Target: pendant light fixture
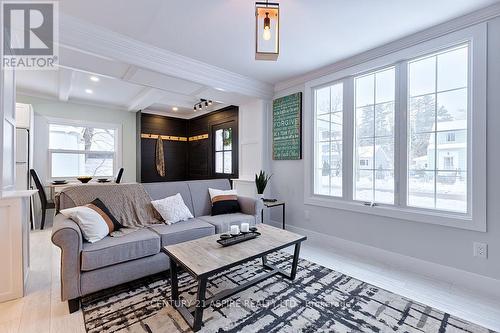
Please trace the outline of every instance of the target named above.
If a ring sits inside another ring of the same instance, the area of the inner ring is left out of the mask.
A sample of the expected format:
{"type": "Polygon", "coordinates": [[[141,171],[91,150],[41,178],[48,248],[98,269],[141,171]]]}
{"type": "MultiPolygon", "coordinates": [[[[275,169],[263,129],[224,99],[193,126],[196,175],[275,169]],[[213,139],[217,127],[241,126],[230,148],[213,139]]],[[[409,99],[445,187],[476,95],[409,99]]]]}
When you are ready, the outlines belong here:
{"type": "Polygon", "coordinates": [[[256,24],[256,49],[255,60],[267,60],[276,61],[279,54],[279,4],[267,2],[256,2],[255,6],[256,24]]]}

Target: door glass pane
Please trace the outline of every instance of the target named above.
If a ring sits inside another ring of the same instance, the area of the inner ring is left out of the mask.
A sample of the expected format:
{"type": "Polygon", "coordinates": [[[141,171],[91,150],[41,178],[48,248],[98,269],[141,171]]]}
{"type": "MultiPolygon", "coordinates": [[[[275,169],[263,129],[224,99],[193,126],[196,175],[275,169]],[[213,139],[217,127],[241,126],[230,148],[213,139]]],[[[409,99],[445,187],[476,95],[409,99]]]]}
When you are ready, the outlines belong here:
{"type": "Polygon", "coordinates": [[[223,173],[223,152],[216,152],[215,155],[215,169],[216,173],[223,173]]]}
{"type": "Polygon", "coordinates": [[[231,174],[232,172],[232,152],[230,151],[228,152],[224,152],[224,167],[223,169],[225,174],[231,174]]]}
{"type": "Polygon", "coordinates": [[[218,151],[222,151],[223,149],[223,129],[220,129],[215,131],[215,150],[218,151]]]}
{"type": "Polygon", "coordinates": [[[228,128],[223,131],[223,144],[224,150],[231,150],[232,148],[232,128],[228,128]]]}

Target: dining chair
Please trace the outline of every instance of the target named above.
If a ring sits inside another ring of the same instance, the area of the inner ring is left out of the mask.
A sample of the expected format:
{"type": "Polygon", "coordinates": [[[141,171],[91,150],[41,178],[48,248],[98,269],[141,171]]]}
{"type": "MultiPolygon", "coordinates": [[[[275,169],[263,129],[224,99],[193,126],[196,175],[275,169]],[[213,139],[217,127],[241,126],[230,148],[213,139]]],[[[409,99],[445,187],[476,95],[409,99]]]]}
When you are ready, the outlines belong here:
{"type": "Polygon", "coordinates": [[[123,166],[122,168],[120,168],[115,179],[115,183],[118,184],[121,182],[122,177],[124,170],[123,166]]]}
{"type": "Polygon", "coordinates": [[[47,195],[46,194],[45,189],[38,176],[35,170],[34,169],[30,169],[30,173],[35,183],[37,189],[41,203],[42,214],[41,225],[41,230],[45,229],[44,228],[46,215],[46,210],[49,209],[55,209],[55,203],[47,199],[47,195]]]}

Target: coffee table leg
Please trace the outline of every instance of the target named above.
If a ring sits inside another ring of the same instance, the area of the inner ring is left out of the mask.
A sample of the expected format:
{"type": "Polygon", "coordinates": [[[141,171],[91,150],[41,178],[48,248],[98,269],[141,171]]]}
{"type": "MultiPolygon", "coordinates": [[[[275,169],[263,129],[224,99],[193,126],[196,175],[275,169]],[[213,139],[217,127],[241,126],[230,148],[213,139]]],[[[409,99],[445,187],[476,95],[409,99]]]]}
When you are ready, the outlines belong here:
{"type": "Polygon", "coordinates": [[[207,278],[201,278],[198,280],[197,299],[196,308],[195,308],[193,324],[193,331],[197,331],[201,329],[205,299],[206,295],[207,278]]]}
{"type": "Polygon", "coordinates": [[[294,280],[296,276],[297,268],[299,258],[300,250],[301,243],[300,242],[295,245],[294,254],[292,265],[291,273],[290,278],[292,280],[294,280]]]}
{"type": "Polygon", "coordinates": [[[177,302],[179,300],[178,283],[178,267],[176,262],[172,259],[170,259],[170,266],[171,286],[171,297],[173,302],[177,302]]]}

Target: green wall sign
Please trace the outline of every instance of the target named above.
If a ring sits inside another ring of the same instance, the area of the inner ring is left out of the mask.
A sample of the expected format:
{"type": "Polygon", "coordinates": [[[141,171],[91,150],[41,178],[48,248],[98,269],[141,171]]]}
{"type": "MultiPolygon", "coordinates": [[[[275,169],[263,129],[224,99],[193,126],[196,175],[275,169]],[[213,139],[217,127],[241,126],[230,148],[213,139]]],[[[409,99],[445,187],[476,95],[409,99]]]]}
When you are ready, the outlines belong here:
{"type": "Polygon", "coordinates": [[[302,143],[301,136],[302,128],[301,124],[302,110],[302,93],[300,92],[273,100],[273,160],[297,160],[302,158],[302,143]]]}

